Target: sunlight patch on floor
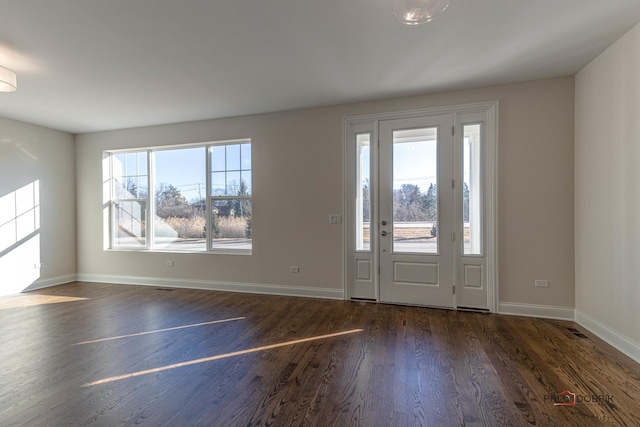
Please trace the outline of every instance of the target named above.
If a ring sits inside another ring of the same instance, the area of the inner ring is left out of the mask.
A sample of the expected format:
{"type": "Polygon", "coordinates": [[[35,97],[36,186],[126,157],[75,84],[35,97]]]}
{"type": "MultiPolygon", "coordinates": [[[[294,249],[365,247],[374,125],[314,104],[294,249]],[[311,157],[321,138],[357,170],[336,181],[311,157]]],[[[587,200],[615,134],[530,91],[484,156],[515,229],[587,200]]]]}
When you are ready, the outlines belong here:
{"type": "Polygon", "coordinates": [[[363,332],[363,329],[355,329],[346,331],[295,340],[233,352],[223,354],[204,358],[187,361],[155,368],[117,376],[110,377],[84,384],[83,387],[88,387],[122,380],[160,372],[183,367],[214,361],[230,357],[238,356],[272,349],[281,347],[303,343],[322,339],[326,339],[340,336],[363,332]]]}
{"type": "Polygon", "coordinates": [[[202,326],[207,325],[222,323],[245,319],[245,317],[239,317],[235,318],[232,318],[200,323],[168,328],[142,332],[123,335],[92,340],[85,341],[73,344],[74,345],[81,345],[101,342],[120,339],[139,336],[183,329],[202,326]]]}
{"type": "Polygon", "coordinates": [[[87,300],[88,298],[64,296],[33,294],[22,294],[20,295],[8,296],[0,298],[0,309],[5,309],[36,306],[60,303],[73,302],[87,300]]]}

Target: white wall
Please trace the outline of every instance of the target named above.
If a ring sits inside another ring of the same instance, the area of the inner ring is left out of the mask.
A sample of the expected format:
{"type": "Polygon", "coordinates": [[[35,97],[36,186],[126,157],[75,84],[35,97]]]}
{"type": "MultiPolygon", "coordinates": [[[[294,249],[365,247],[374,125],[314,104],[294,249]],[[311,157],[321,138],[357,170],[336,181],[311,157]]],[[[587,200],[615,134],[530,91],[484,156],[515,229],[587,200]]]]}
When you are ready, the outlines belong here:
{"type": "Polygon", "coordinates": [[[499,291],[502,302],[565,307],[571,310],[574,306],[573,233],[573,119],[574,82],[572,77],[382,101],[215,120],[79,135],[76,140],[78,219],[78,271],[80,279],[151,283],[245,290],[265,290],[288,293],[341,297],[343,288],[343,238],[341,226],[327,224],[329,214],[343,214],[343,156],[342,126],[344,116],[498,100],[500,104],[499,127],[499,291]],[[252,138],[254,191],[253,256],[169,254],[103,251],[102,229],[101,159],[103,150],[220,140],[246,137],[252,138]],[[549,279],[549,289],[534,288],[534,279],[549,279]],[[289,265],[300,265],[300,274],[289,274],[289,265]],[[164,266],[167,259],[175,259],[175,268],[164,266]]]}
{"type": "Polygon", "coordinates": [[[75,198],[74,142],[73,135],[7,119],[0,118],[0,296],[38,287],[62,283],[75,279],[76,265],[75,198]],[[44,265],[40,270],[34,267],[38,262],[44,265]],[[33,213],[39,213],[39,219],[34,220],[33,213]],[[17,213],[15,203],[18,198],[17,213]]]}
{"type": "Polygon", "coordinates": [[[577,74],[576,79],[576,114],[575,181],[576,185],[575,214],[576,248],[576,319],[640,361],[640,112],[640,25],[634,28],[577,74]]]}

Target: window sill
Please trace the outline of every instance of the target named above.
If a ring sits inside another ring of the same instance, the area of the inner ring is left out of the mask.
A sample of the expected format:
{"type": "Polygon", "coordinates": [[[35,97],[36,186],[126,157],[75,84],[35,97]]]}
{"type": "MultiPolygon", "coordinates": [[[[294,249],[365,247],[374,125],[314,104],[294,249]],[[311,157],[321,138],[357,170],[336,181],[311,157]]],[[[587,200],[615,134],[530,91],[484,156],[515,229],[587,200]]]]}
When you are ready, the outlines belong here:
{"type": "Polygon", "coordinates": [[[105,252],[133,252],[142,253],[183,254],[192,254],[215,255],[252,255],[252,249],[238,249],[232,250],[228,249],[224,250],[225,249],[206,251],[185,251],[166,249],[168,250],[157,249],[149,250],[151,249],[138,248],[130,247],[132,248],[122,247],[117,248],[112,248],[104,249],[105,252]]]}

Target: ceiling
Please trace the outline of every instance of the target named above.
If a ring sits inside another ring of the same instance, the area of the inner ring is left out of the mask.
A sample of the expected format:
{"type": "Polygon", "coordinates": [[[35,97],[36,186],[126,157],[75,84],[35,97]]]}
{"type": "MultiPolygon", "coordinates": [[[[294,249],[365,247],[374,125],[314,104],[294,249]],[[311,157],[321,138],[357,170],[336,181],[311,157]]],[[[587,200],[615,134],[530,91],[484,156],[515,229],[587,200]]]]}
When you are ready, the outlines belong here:
{"type": "Polygon", "coordinates": [[[0,23],[0,64],[18,73],[18,91],[0,95],[0,116],[75,133],[81,133],[294,109],[417,94],[574,74],[640,20],[640,0],[454,0],[448,10],[430,23],[411,27],[399,24],[391,14],[392,0],[4,0],[0,23]]]}

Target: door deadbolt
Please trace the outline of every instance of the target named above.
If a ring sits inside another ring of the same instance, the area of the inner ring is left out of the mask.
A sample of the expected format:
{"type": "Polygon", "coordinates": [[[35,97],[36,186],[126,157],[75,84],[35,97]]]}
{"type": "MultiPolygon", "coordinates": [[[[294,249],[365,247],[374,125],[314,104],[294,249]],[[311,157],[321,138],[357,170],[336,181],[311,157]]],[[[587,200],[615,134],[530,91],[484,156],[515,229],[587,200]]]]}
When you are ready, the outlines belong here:
{"type": "Polygon", "coordinates": [[[387,225],[387,221],[386,220],[382,220],[384,221],[381,221],[381,225],[387,225]]]}

